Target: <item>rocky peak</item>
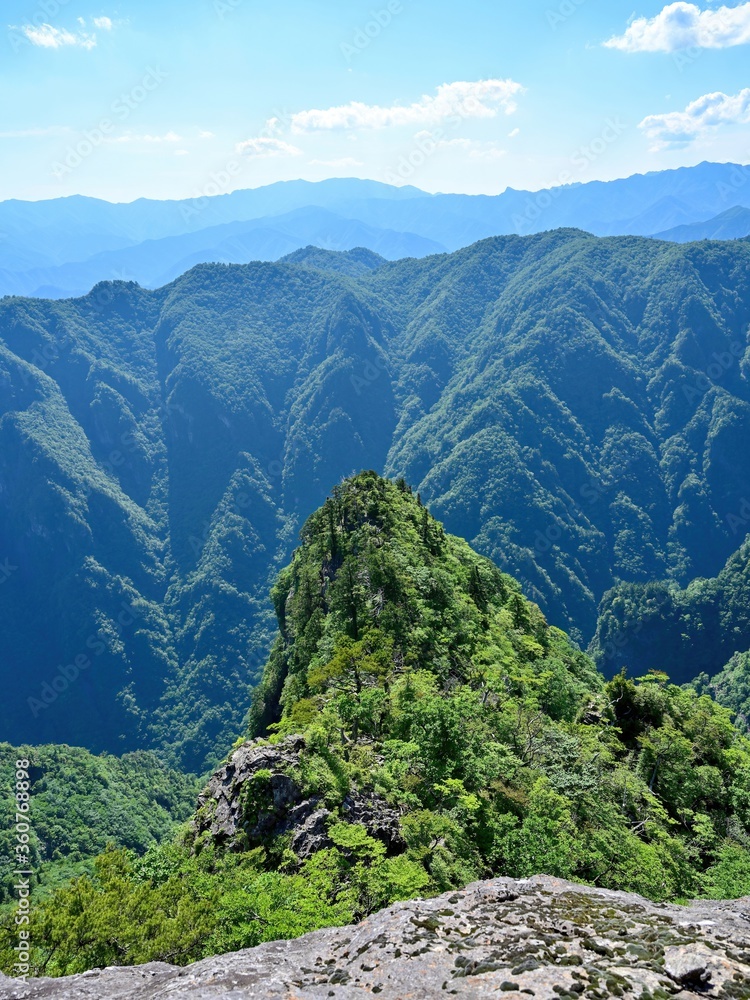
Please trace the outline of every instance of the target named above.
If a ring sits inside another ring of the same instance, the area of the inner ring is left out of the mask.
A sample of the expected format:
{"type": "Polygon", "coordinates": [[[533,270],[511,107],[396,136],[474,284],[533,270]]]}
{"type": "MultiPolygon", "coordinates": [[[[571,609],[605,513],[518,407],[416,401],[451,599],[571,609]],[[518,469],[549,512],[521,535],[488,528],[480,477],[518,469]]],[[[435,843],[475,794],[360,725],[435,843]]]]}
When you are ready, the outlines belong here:
{"type": "Polygon", "coordinates": [[[305,737],[294,735],[274,745],[262,740],[242,744],[213,776],[199,799],[199,807],[193,826],[197,848],[205,838],[224,849],[241,851],[272,843],[277,837],[291,834],[290,847],[301,860],[307,859],[319,850],[333,846],[327,835],[329,825],[339,819],[364,826],[369,834],[384,843],[391,854],[399,853],[404,846],[399,827],[400,813],[379,797],[369,792],[366,796],[351,787],[337,807],[329,807],[321,796],[306,794],[299,776],[301,759],[306,749],[305,737]]]}

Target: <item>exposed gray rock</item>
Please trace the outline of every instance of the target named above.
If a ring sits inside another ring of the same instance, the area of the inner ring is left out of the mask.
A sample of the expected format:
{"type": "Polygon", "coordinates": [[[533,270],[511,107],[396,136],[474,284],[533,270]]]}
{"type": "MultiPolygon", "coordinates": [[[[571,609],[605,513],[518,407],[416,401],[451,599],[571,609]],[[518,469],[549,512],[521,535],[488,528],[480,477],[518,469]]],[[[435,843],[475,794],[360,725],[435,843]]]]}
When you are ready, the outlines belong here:
{"type": "Polygon", "coordinates": [[[355,791],[345,798],[341,808],[342,817],[346,822],[364,826],[370,835],[384,843],[390,854],[397,854],[403,851],[406,846],[401,832],[400,815],[397,810],[390,806],[382,799],[372,795],[362,795],[355,791]]]}
{"type": "Polygon", "coordinates": [[[750,899],[733,903],[697,903],[685,908],[651,903],[636,896],[589,888],[545,877],[526,880],[495,879],[433,899],[399,904],[353,927],[320,931],[295,941],[270,943],[244,952],[208,959],[183,970],[156,964],[135,969],[112,969],[61,980],[38,980],[23,988],[0,983],[0,1000],[315,1000],[362,1000],[375,994],[383,1000],[427,1000],[457,996],[467,1000],[532,995],[539,999],[626,997],[633,1000],[678,996],[684,1000],[708,996],[737,1000],[750,999],[750,899]]]}
{"type": "Polygon", "coordinates": [[[711,981],[712,975],[709,966],[711,957],[704,947],[694,945],[690,947],[676,947],[665,949],[665,971],[674,981],[682,986],[702,987],[711,981]]]}
{"type": "MultiPolygon", "coordinates": [[[[259,741],[242,744],[212,777],[199,799],[199,807],[194,826],[196,839],[206,835],[216,844],[226,849],[239,851],[268,842],[275,837],[292,833],[291,848],[303,861],[319,850],[332,846],[326,830],[339,816],[326,809],[319,797],[306,797],[293,776],[306,745],[303,736],[292,736],[277,744],[265,744],[259,741]]],[[[364,826],[370,835],[382,841],[390,854],[400,853],[405,847],[400,830],[400,813],[370,791],[366,796],[354,788],[345,798],[340,809],[340,818],[364,826]]]]}
{"type": "Polygon", "coordinates": [[[290,844],[291,849],[300,859],[305,860],[311,857],[318,851],[332,845],[327,833],[331,814],[327,809],[319,809],[307,817],[300,827],[295,831],[290,844]]]}

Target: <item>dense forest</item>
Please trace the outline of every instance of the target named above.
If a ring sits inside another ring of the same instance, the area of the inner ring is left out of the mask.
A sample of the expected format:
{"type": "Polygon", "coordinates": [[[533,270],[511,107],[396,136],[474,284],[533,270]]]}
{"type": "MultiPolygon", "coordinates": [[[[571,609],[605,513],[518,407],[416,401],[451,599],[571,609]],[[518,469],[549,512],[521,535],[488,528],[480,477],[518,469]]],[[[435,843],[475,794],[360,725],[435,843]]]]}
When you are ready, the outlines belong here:
{"type": "Polygon", "coordinates": [[[170,837],[193,813],[198,782],[167,767],[151,752],[140,751],[117,758],[109,755],[95,756],[82,749],[65,746],[15,747],[2,743],[0,747],[0,776],[2,791],[0,798],[0,911],[14,901],[15,833],[16,800],[14,793],[15,762],[19,759],[28,760],[33,804],[29,856],[34,875],[34,898],[46,897],[57,886],[87,872],[94,874],[93,859],[110,845],[141,854],[170,837]]]}
{"type": "MultiPolygon", "coordinates": [[[[608,593],[602,603],[599,624],[592,651],[600,666],[613,670],[636,667],[641,670],[659,669],[670,663],[674,680],[686,682],[702,675],[714,676],[734,657],[734,673],[744,661],[742,655],[750,650],[750,540],[744,542],[716,578],[698,578],[683,590],[674,582],[655,582],[647,584],[621,584],[608,593]]],[[[728,697],[726,672],[718,688],[728,697]]],[[[730,700],[731,707],[739,708],[730,700]]]]}
{"type": "MultiPolygon", "coordinates": [[[[367,467],[409,481],[448,528],[517,579],[526,595],[583,649],[596,634],[598,604],[613,588],[667,581],[684,589],[697,578],[714,579],[743,542],[742,517],[750,495],[748,327],[750,323],[750,244],[743,241],[682,246],[632,237],[600,239],[576,230],[491,239],[453,254],[384,263],[368,253],[341,258],[318,250],[279,264],[201,265],[158,292],[121,282],[99,284],[87,297],[62,303],[6,298],[0,304],[0,616],[7,654],[0,722],[10,742],[67,743],[118,753],[152,746],[195,774],[218,760],[240,730],[251,689],[260,676],[275,631],[269,585],[292,553],[299,528],[340,479],[367,467]]],[[[730,638],[710,666],[668,648],[657,666],[681,680],[720,669],[743,648],[730,638]]],[[[626,648],[624,657],[636,674],[646,668],[626,648]]]]}
{"type": "MultiPolygon", "coordinates": [[[[225,768],[210,783],[192,823],[144,853],[133,843],[101,853],[93,870],[38,903],[31,918],[34,970],[53,975],[159,959],[177,963],[356,920],[396,900],[442,892],[492,874],[525,877],[541,871],[607,888],[631,890],[656,900],[738,897],[750,891],[750,743],[732,724],[730,713],[696,689],[675,687],[664,673],[606,681],[589,660],[524,597],[518,584],[436,521],[406,483],[364,473],[340,485],[303,527],[301,545],[272,588],[279,631],[249,714],[250,745],[239,740],[225,768]],[[227,838],[230,811],[237,820],[227,838]]],[[[15,932],[6,920],[0,927],[0,959],[9,968],[15,932]]]]}

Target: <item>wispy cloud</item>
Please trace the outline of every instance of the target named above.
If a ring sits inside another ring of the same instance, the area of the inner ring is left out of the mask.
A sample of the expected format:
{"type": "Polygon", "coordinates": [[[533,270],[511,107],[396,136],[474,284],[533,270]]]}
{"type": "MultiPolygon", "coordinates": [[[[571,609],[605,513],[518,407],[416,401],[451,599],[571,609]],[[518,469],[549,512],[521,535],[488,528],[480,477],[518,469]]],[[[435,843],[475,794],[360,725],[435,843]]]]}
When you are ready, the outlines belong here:
{"type": "MultiPolygon", "coordinates": [[[[91,50],[97,46],[97,35],[86,30],[88,24],[84,18],[78,16],[77,21],[80,29],[73,31],[52,25],[48,23],[36,24],[25,24],[18,26],[10,26],[11,30],[20,32],[33,46],[54,50],[69,47],[75,47],[91,50]]],[[[92,22],[94,27],[99,30],[108,32],[113,30],[114,24],[111,18],[104,16],[93,18],[92,22]]]]}
{"type": "Polygon", "coordinates": [[[653,142],[653,149],[679,148],[689,144],[704,135],[721,126],[750,124],[750,88],[746,88],[735,95],[729,95],[719,92],[708,94],[689,104],[684,111],[647,116],[638,126],[653,142]]]}
{"type": "Polygon", "coordinates": [[[750,43],[750,1],[736,6],[702,10],[695,3],[675,2],[667,6],[653,18],[641,17],[633,21],[622,35],[613,37],[604,43],[606,47],[628,52],[672,52],[693,47],[711,49],[721,49],[750,43]]]}
{"type": "Polygon", "coordinates": [[[396,126],[435,125],[453,118],[494,118],[500,111],[511,115],[517,108],[516,98],[524,92],[523,85],[512,80],[491,79],[473,82],[456,82],[440,86],[434,96],[426,95],[410,105],[379,106],[355,102],[326,109],[315,109],[299,112],[292,116],[291,124],[293,133],[327,130],[379,129],[396,126]]]}
{"type": "Polygon", "coordinates": [[[58,49],[66,47],[79,47],[91,50],[97,45],[95,36],[81,31],[74,32],[45,23],[40,25],[25,24],[11,30],[19,30],[33,46],[49,49],[58,49]]]}
{"type": "Polygon", "coordinates": [[[302,155],[302,151],[295,146],[282,140],[269,137],[258,137],[249,139],[236,145],[237,152],[249,157],[266,158],[302,155]]]}

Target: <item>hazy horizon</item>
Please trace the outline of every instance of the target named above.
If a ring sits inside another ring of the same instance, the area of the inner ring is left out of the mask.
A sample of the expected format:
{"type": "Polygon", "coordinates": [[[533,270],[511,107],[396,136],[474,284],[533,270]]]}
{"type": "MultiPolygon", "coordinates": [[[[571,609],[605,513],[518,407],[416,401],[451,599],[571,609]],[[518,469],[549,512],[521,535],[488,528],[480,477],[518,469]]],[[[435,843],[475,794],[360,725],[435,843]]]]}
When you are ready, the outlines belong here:
{"type": "Polygon", "coordinates": [[[194,198],[220,175],[224,192],[261,187],[280,180],[350,177],[416,186],[429,193],[500,194],[509,187],[527,191],[694,165],[706,160],[745,163],[749,156],[750,99],[743,48],[750,36],[750,3],[719,7],[693,4],[614,0],[604,7],[577,0],[514,0],[498,6],[467,0],[459,18],[445,0],[379,0],[374,4],[293,0],[280,10],[245,0],[208,0],[188,10],[171,0],[156,5],[134,0],[102,5],[91,0],[10,0],[5,6],[7,55],[0,70],[4,112],[0,133],[0,200],[41,200],[78,194],[114,202],[194,198]]]}

